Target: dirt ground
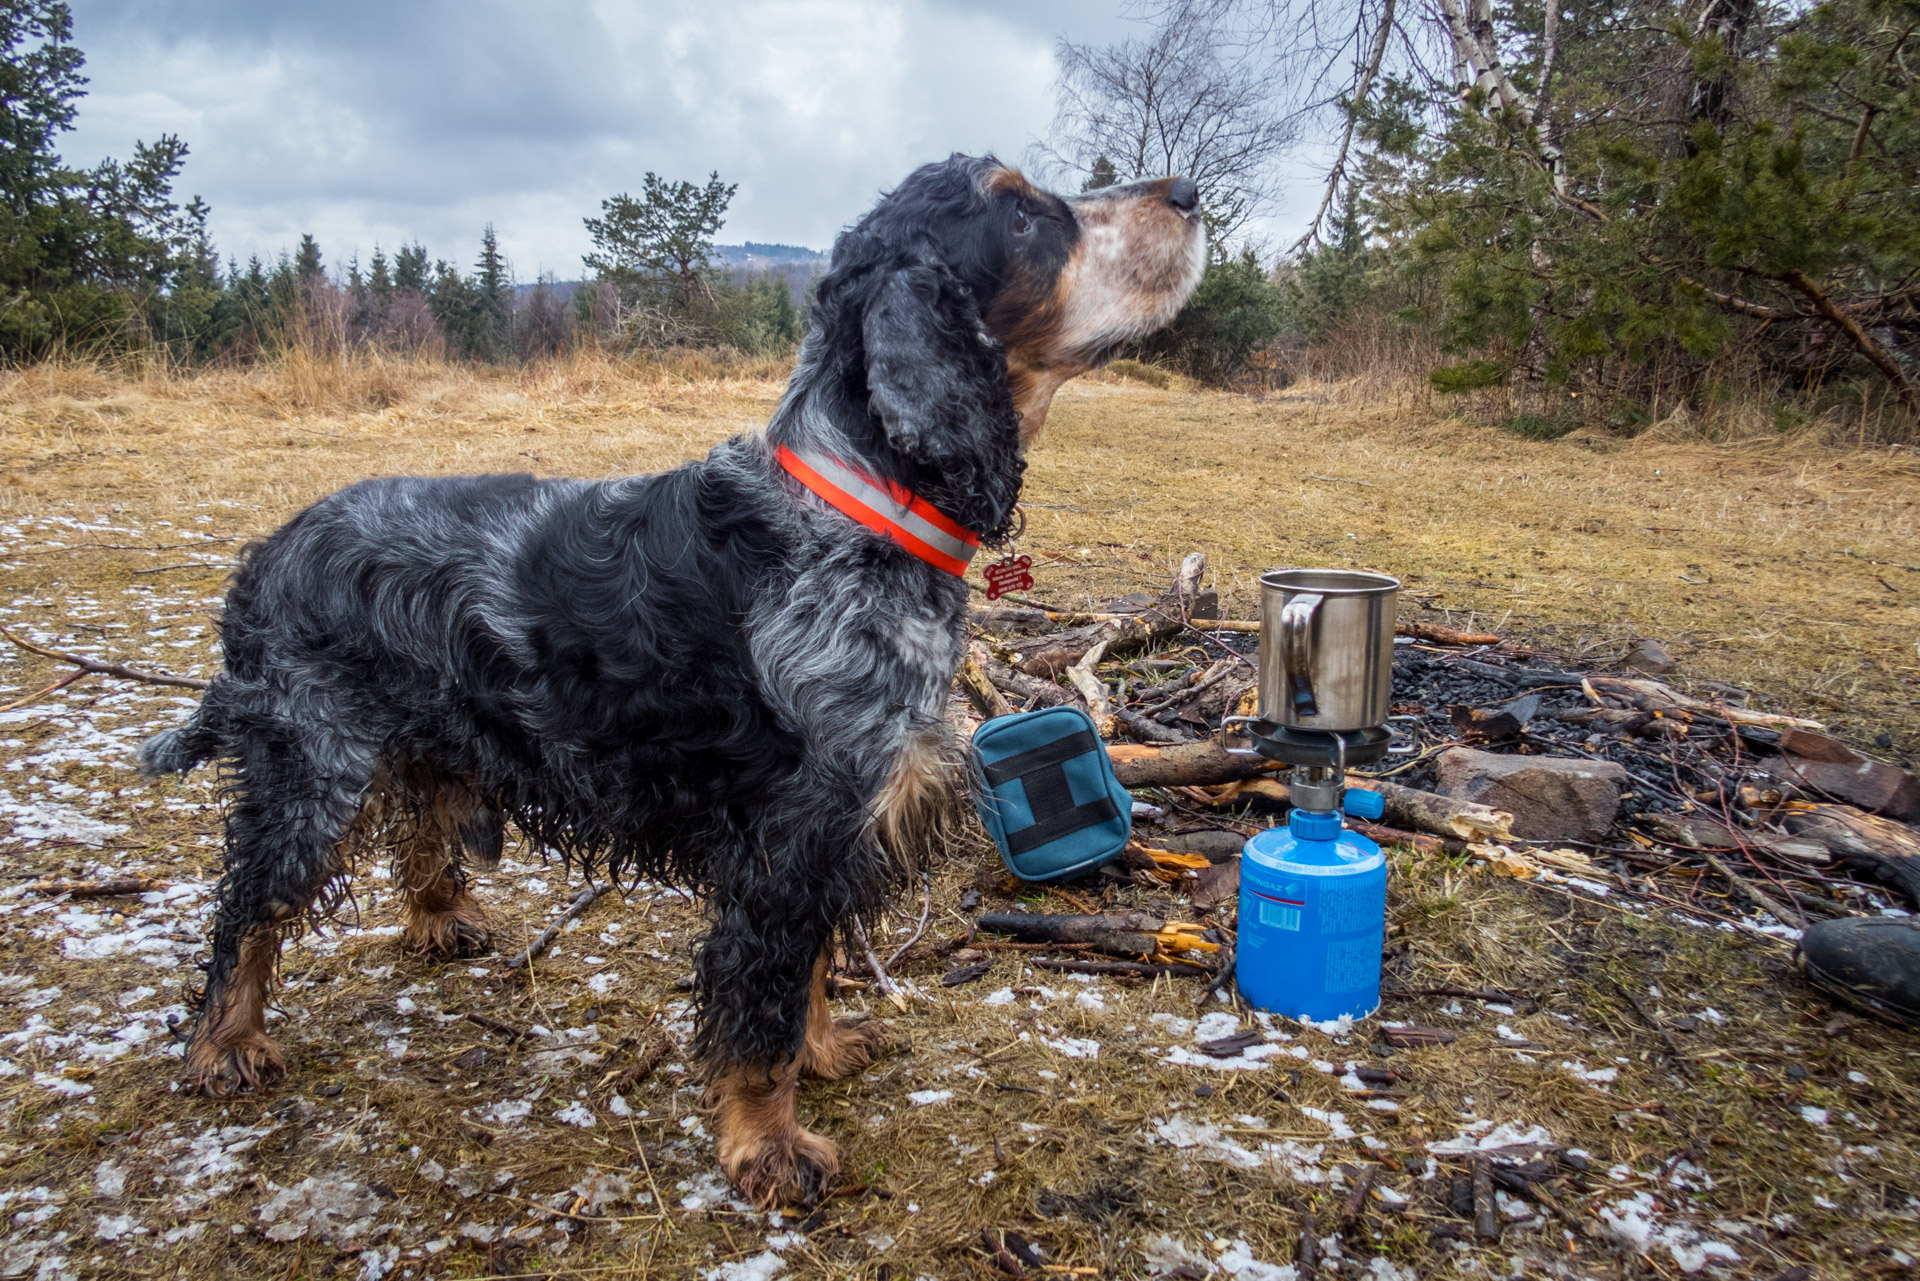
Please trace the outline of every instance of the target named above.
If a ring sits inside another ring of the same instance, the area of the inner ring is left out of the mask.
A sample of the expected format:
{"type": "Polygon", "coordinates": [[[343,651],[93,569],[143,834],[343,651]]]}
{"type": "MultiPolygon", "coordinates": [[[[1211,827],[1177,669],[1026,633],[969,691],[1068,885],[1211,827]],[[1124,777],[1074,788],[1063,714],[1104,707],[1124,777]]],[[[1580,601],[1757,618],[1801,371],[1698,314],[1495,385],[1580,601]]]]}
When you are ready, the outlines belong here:
{"type": "MultiPolygon", "coordinates": [[[[1006,950],[979,981],[943,988],[941,961],[907,967],[908,1008],[848,1000],[889,1020],[895,1049],[858,1079],[802,1088],[802,1120],[842,1145],[844,1186],[809,1215],[750,1213],[718,1178],[682,1047],[697,907],[665,886],[603,898],[528,972],[501,961],[560,911],[580,882],[524,847],[481,881],[500,955],[439,965],[402,951],[387,869],[364,866],[347,917],[288,946],[273,1030],[290,1059],[283,1086],[221,1104],[179,1094],[171,1023],[183,1015],[219,863],[219,804],[212,775],[148,784],[129,768],[138,742],[186,714],[189,691],[92,678],[36,699],[65,669],[8,648],[1,664],[0,777],[0,1100],[0,1277],[211,1275],[286,1278],[569,1276],[954,1278],[1009,1275],[990,1251],[1014,1232],[1040,1249],[1032,1276],[1207,1276],[1292,1281],[1306,1214],[1314,1215],[1322,1276],[1778,1277],[1799,1266],[1822,1278],[1909,1274],[1920,1251],[1920,1039],[1839,1009],[1792,976],[1789,944],[1658,915],[1558,884],[1497,880],[1467,861],[1395,852],[1389,946],[1404,985],[1497,987],[1516,1003],[1404,996],[1358,1027],[1321,1032],[1196,1003],[1191,980],[1128,985],[1037,970],[1006,950]],[[1479,1245],[1450,1202],[1475,1153],[1557,1153],[1550,1209],[1501,1191],[1502,1239],[1479,1245]],[[118,899],[50,897],[32,883],[137,875],[164,885],[118,899]],[[1451,1045],[1389,1050],[1382,1021],[1447,1027],[1451,1045]],[[1241,1027],[1260,1033],[1253,1047],[1219,1060],[1195,1046],[1241,1027]],[[637,1084],[619,1076],[663,1036],[670,1051],[637,1084]],[[1365,1087],[1355,1067],[1395,1072],[1390,1089],[1365,1087]],[[1365,1170],[1373,1191],[1345,1212],[1365,1170]]],[[[1069,386],[1031,463],[1026,496],[1041,599],[1076,607],[1164,584],[1183,553],[1204,550],[1230,614],[1252,617],[1256,573],[1279,564],[1355,564],[1401,574],[1417,616],[1496,628],[1593,661],[1648,635],[1668,643],[1688,680],[1735,683],[1893,760],[1920,753],[1920,465],[1902,452],[1841,453],[1792,442],[1735,450],[1658,439],[1536,443],[1438,417],[1422,402],[1349,404],[1337,388],[1301,388],[1261,400],[1110,382],[1069,386]]],[[[668,467],[768,418],[780,383],[581,364],[517,376],[383,365],[174,378],[41,369],[0,378],[0,624],[37,643],[204,677],[217,668],[212,619],[234,551],[317,496],[367,474],[509,470],[587,476],[668,467]]],[[[932,931],[957,935],[965,892],[1006,907],[996,856],[982,843],[942,867],[932,887],[932,931]]],[[[1195,920],[1174,894],[1096,887],[1081,891],[1195,920]]],[[[880,948],[912,931],[914,902],[876,926],[880,948]]],[[[1043,910],[1073,910],[1058,893],[1024,890],[1043,910]]]]}

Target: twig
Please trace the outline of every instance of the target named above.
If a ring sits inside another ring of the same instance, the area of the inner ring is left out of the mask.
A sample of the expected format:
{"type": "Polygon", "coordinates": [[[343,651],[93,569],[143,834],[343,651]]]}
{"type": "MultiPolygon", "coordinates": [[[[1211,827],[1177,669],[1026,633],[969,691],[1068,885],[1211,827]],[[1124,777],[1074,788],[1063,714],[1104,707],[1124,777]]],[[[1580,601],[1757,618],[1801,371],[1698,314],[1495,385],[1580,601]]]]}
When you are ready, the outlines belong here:
{"type": "Polygon", "coordinates": [[[931,890],[930,875],[923,874],[923,909],[916,927],[909,939],[893,952],[886,961],[886,965],[890,967],[898,963],[906,952],[923,937],[929,920],[931,901],[931,890]]]}
{"type": "Polygon", "coordinates": [[[566,924],[583,913],[601,896],[612,891],[614,887],[610,884],[596,886],[588,885],[578,892],[561,916],[540,933],[525,950],[507,961],[504,966],[509,970],[515,970],[526,966],[548,947],[566,924]]]}
{"type": "Polygon", "coordinates": [[[1691,1066],[1684,1052],[1668,1028],[1651,1013],[1639,997],[1615,979],[1609,981],[1645,1023],[1660,1035],[1668,1051],[1682,1075],[1692,1075],[1691,1066]]]}
{"type": "Polygon", "coordinates": [[[216,563],[191,562],[133,570],[132,574],[136,576],[157,574],[189,569],[214,570],[224,572],[230,567],[216,563]]]}
{"type": "Polygon", "coordinates": [[[870,971],[874,975],[876,988],[903,1012],[907,1009],[907,1001],[899,985],[890,975],[875,953],[862,923],[857,915],[851,918],[852,932],[867,961],[870,971]]]}
{"type": "Polygon", "coordinates": [[[1368,487],[1377,487],[1375,483],[1352,479],[1342,478],[1306,473],[1301,473],[1301,479],[1329,483],[1334,483],[1368,487]]]}
{"type": "Polygon", "coordinates": [[[1802,929],[1807,925],[1806,917],[1797,907],[1790,909],[1783,906],[1752,882],[1738,875],[1722,860],[1708,850],[1697,850],[1702,858],[1718,873],[1732,885],[1756,904],[1771,914],[1783,925],[1797,921],[1802,929]]]}
{"type": "Polygon", "coordinates": [[[1203,1005],[1231,982],[1234,976],[1236,963],[1236,949],[1229,945],[1220,953],[1220,965],[1214,976],[1196,997],[1194,1004],[1198,1006],[1203,1005]]]}
{"type": "Polygon", "coordinates": [[[1367,1199],[1378,1172],[1379,1167],[1367,1164],[1363,1169],[1344,1205],[1340,1220],[1340,1230],[1344,1231],[1361,1213],[1365,1208],[1367,1199]]]}
{"type": "Polygon", "coordinates": [[[1319,1247],[1316,1216],[1310,1211],[1303,1216],[1301,1237],[1294,1264],[1297,1281],[1312,1281],[1317,1272],[1319,1260],[1319,1247]]]}
{"type": "Polygon", "coordinates": [[[24,891],[52,895],[65,895],[75,899],[131,896],[170,888],[172,883],[145,876],[85,882],[46,879],[34,882],[24,887],[24,891]]]}
{"type": "Polygon", "coordinates": [[[530,1032],[476,1013],[469,1012],[464,1015],[465,1020],[477,1026],[507,1038],[511,1044],[516,1044],[530,1036],[530,1032]]]}
{"type": "Polygon", "coordinates": [[[116,663],[104,663],[81,655],[40,646],[20,639],[4,627],[0,627],[0,636],[17,647],[34,654],[74,665],[84,674],[97,674],[152,684],[204,690],[210,686],[210,681],[158,672],[151,672],[116,663]]]}
{"type": "Polygon", "coordinates": [[[82,679],[91,673],[81,670],[72,673],[58,681],[40,690],[0,707],[0,712],[8,712],[29,705],[82,679]]]}
{"type": "Polygon", "coordinates": [[[1159,963],[1066,961],[1035,957],[1029,963],[1036,967],[1070,973],[1101,975],[1131,975],[1141,977],[1164,975],[1191,977],[1207,976],[1212,972],[1204,967],[1185,962],[1163,962],[1159,963]]]}
{"type": "Polygon", "coordinates": [[[1493,1193],[1491,1159],[1484,1155],[1475,1158],[1472,1168],[1473,1219],[1476,1236],[1483,1241],[1497,1241],[1501,1234],[1499,1216],[1493,1193]]]}

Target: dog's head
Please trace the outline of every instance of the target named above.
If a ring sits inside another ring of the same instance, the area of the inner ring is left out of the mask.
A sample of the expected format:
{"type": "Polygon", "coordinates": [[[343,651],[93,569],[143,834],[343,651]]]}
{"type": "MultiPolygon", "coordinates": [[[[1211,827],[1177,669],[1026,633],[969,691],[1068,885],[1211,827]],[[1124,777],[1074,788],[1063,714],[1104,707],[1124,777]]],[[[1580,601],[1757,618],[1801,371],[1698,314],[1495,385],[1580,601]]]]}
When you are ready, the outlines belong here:
{"type": "Polygon", "coordinates": [[[1017,171],[993,159],[957,155],[917,170],[836,241],[831,270],[820,282],[800,381],[831,369],[839,393],[865,402],[867,422],[883,439],[852,445],[886,445],[914,474],[897,475],[970,528],[989,535],[1002,531],[1018,489],[1021,451],[1038,435],[1059,385],[1104,363],[1119,347],[1164,325],[1185,303],[1205,267],[1204,237],[1194,184],[1183,177],[1144,181],[1064,199],[1035,187],[1017,171]]]}

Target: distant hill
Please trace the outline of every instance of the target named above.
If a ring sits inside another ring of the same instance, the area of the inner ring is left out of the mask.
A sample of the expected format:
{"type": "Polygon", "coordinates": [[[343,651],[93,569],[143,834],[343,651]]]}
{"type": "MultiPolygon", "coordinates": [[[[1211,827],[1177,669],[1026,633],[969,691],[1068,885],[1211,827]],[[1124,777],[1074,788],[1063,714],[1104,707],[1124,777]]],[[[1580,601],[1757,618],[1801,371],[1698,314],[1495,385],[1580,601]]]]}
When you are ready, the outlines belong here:
{"type": "Polygon", "coordinates": [[[824,262],[828,256],[820,251],[800,246],[772,243],[746,242],[738,245],[717,244],[714,248],[720,260],[730,265],[759,266],[794,263],[824,262]]]}

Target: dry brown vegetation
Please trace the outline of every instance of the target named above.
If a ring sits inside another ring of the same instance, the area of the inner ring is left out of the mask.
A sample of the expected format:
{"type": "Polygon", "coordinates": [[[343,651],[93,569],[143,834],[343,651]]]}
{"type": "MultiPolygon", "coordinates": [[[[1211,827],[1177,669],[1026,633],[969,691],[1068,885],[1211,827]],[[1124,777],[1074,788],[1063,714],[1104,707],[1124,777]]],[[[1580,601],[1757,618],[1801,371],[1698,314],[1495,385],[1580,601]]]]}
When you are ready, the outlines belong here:
{"type": "MultiPolygon", "coordinates": [[[[1784,945],[1652,919],[1549,886],[1493,880],[1460,860],[1396,856],[1391,923],[1407,983],[1493,986],[1537,1000],[1508,1014],[1424,996],[1390,1003],[1385,1016],[1455,1029],[1454,1045],[1379,1055],[1371,1025],[1339,1039],[1296,1028],[1266,1065],[1193,1066],[1192,984],[1067,981],[1002,952],[983,980],[947,990],[934,961],[904,967],[916,998],[890,1021],[897,1049],[862,1078],[802,1089],[802,1119],[843,1145],[848,1186],[809,1217],[745,1213],[718,1184],[681,1050],[695,909],[658,886],[600,900],[553,956],[512,975],[495,959],[438,966],[399,950],[391,881],[362,868],[355,915],[288,948],[275,1032],[289,1052],[290,1079],[272,1093],[218,1104],[174,1093],[166,1014],[179,1014],[218,861],[217,793],[209,775],[147,785],[127,767],[139,738],[183,715],[181,691],[90,680],[0,716],[0,1059],[0,1275],[325,1277],[522,1275],[971,1277],[1005,1275],[980,1247],[983,1229],[1041,1241],[1051,1276],[1141,1276],[1156,1266],[1281,1281],[1309,1210],[1331,1235],[1357,1167],[1373,1162],[1382,1191],[1321,1275],[1673,1276],[1693,1264],[1737,1277],[1890,1275],[1920,1250],[1910,1175],[1920,1164],[1920,1042],[1843,1012],[1793,978],[1784,945]],[[1435,1243],[1457,1157],[1422,1154],[1482,1122],[1590,1153],[1590,1175],[1555,1184],[1580,1226],[1512,1219],[1497,1249],[1435,1243]],[[48,898],[29,883],[137,873],[173,888],[100,901],[48,898]],[[1368,1109],[1338,1079],[1351,1059],[1404,1073],[1397,1110],[1368,1109]],[[1622,998],[1621,986],[1693,1030],[1651,1029],[1622,998]],[[665,1037],[667,1052],[638,1083],[607,1082],[665,1037]],[[463,1015],[544,1033],[514,1043],[463,1015]]],[[[1732,451],[1681,439],[1527,441],[1436,416],[1423,396],[1355,398],[1339,385],[1303,386],[1259,400],[1111,379],[1069,386],[1028,473],[1029,535],[1045,600],[1076,606],[1164,583],[1183,552],[1205,550],[1230,613],[1251,614],[1255,574],[1277,563],[1352,563],[1402,574],[1413,610],[1603,656],[1646,634],[1669,642],[1689,678],[1737,683],[1866,744],[1885,732],[1908,757],[1920,746],[1917,467],[1902,453],[1839,452],[1805,441],[1732,451]]],[[[368,474],[519,469],[584,477],[672,465],[768,418],[780,371],[681,356],[636,369],[592,359],[510,374],[372,359],[180,377],[41,366],[0,379],[0,623],[55,645],[205,676],[213,669],[209,620],[234,549],[321,494],[368,474]]],[[[568,874],[523,848],[482,884],[505,955],[566,903],[568,874]]],[[[996,858],[982,846],[944,866],[933,886],[935,933],[955,933],[960,895],[977,882],[1002,903],[996,858]]],[[[60,676],[52,663],[7,653],[0,703],[24,698],[60,676]]],[[[1189,915],[1166,895],[1127,886],[1113,901],[1189,915]]],[[[918,903],[878,931],[904,938],[918,903]]]]}

